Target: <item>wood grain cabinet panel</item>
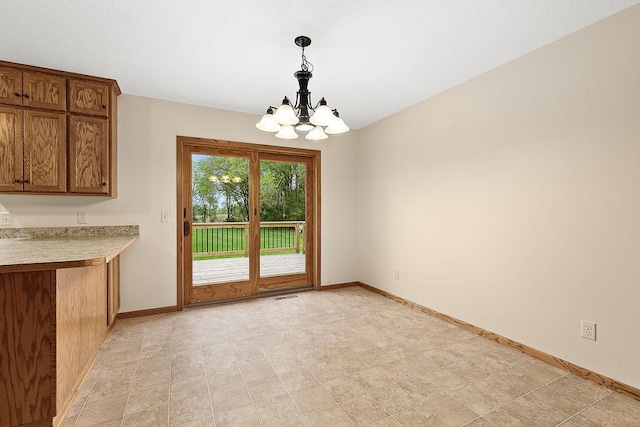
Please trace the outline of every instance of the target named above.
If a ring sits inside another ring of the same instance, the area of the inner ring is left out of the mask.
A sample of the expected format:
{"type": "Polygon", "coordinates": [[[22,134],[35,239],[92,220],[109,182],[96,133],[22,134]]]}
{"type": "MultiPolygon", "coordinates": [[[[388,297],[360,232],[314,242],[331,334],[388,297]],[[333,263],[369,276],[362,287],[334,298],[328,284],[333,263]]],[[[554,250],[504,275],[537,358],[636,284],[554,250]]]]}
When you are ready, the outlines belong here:
{"type": "Polygon", "coordinates": [[[23,105],[35,108],[65,111],[67,102],[66,95],[66,79],[61,77],[41,73],[25,72],[23,75],[23,105]]]}
{"type": "Polygon", "coordinates": [[[71,115],[69,126],[69,168],[70,186],[69,191],[73,193],[109,193],[109,129],[107,120],[93,117],[71,115]]]}
{"type": "Polygon", "coordinates": [[[22,71],[13,68],[5,67],[0,67],[0,103],[11,105],[22,105],[22,71]]]}
{"type": "Polygon", "coordinates": [[[109,117],[109,86],[98,82],[92,82],[80,80],[70,80],[70,94],[69,109],[71,112],[85,114],[109,117]]]}
{"type": "Polygon", "coordinates": [[[62,113],[54,113],[28,110],[24,110],[24,117],[24,191],[41,192],[66,192],[66,151],[67,147],[66,128],[66,115],[62,113]]]}
{"type": "Polygon", "coordinates": [[[42,109],[62,111],[66,111],[67,101],[67,97],[66,78],[44,73],[25,71],[19,69],[7,67],[0,67],[0,103],[4,104],[24,106],[42,109]]]}
{"type": "Polygon", "coordinates": [[[49,420],[55,415],[55,368],[53,354],[55,347],[55,272],[49,271],[0,274],[0,341],[2,348],[0,355],[0,427],[24,425],[42,425],[37,422],[49,420]]]}
{"type": "Polygon", "coordinates": [[[22,188],[23,170],[23,115],[20,109],[0,106],[0,191],[20,191],[22,188]]]}

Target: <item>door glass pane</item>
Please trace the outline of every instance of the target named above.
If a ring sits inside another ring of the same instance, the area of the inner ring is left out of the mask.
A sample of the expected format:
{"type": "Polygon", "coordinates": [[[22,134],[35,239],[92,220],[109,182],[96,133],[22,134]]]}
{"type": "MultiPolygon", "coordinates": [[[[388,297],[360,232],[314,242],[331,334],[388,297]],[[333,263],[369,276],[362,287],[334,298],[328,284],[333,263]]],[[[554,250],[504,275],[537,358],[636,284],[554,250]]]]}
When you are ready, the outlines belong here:
{"type": "Polygon", "coordinates": [[[260,277],[266,277],[302,273],[306,272],[305,257],[305,223],[306,207],[305,202],[306,164],[298,163],[274,161],[260,161],[260,277]]]}
{"type": "Polygon", "coordinates": [[[248,177],[249,159],[232,157],[192,154],[192,220],[193,286],[249,280],[249,181],[248,177]]]}

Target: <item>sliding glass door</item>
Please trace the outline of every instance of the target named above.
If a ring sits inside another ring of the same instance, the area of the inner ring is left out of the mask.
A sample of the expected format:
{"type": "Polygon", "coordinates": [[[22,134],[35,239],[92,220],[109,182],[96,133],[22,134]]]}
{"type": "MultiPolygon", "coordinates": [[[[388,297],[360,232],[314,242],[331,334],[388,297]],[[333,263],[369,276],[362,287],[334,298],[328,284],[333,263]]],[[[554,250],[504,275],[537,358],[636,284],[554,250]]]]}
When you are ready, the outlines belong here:
{"type": "Polygon", "coordinates": [[[316,187],[315,160],[319,153],[291,153],[291,148],[279,153],[275,148],[264,151],[250,144],[211,142],[179,138],[179,189],[179,201],[182,221],[178,243],[181,261],[179,267],[182,283],[184,304],[235,299],[264,293],[316,286],[315,208],[318,202],[316,187]]]}

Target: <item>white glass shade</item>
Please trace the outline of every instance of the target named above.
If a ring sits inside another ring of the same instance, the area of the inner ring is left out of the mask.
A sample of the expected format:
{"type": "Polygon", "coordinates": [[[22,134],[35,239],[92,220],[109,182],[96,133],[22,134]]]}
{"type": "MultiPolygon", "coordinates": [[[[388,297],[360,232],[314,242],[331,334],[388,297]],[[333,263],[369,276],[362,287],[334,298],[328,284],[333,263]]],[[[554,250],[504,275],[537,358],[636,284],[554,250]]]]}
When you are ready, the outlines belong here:
{"type": "Polygon", "coordinates": [[[314,129],[314,126],[308,123],[300,123],[294,128],[297,130],[303,132],[309,131],[314,129]]]}
{"type": "Polygon", "coordinates": [[[306,139],[313,140],[320,140],[328,138],[328,137],[320,126],[316,126],[314,129],[309,132],[308,133],[305,137],[306,139]]]}
{"type": "Polygon", "coordinates": [[[297,139],[298,137],[294,129],[291,125],[282,125],[280,129],[276,134],[275,136],[278,138],[283,139],[297,139]]]}
{"type": "Polygon", "coordinates": [[[337,134],[344,133],[350,130],[350,129],[344,122],[341,118],[334,115],[333,118],[325,130],[325,133],[330,134],[337,134]]]}
{"type": "Polygon", "coordinates": [[[291,106],[284,103],[278,107],[274,115],[274,118],[277,123],[281,125],[293,125],[297,124],[299,120],[291,106]]]}
{"type": "Polygon", "coordinates": [[[327,126],[330,122],[334,116],[331,109],[325,105],[320,105],[315,111],[313,115],[309,118],[311,123],[317,126],[327,126]]]}
{"type": "Polygon", "coordinates": [[[268,114],[263,115],[260,121],[255,126],[260,130],[268,132],[276,132],[280,130],[280,125],[276,121],[273,114],[266,113],[268,114]]]}

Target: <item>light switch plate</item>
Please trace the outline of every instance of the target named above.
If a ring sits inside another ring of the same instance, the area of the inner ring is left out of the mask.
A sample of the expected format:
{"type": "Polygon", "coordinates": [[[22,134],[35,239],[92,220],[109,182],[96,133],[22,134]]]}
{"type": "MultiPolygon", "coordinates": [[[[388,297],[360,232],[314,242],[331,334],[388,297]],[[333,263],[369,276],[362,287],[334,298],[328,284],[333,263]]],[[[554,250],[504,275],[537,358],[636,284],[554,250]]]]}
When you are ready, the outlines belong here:
{"type": "Polygon", "coordinates": [[[168,211],[161,211],[161,222],[164,223],[168,223],[169,213],[168,211]]]}
{"type": "Polygon", "coordinates": [[[12,220],[10,212],[1,212],[0,215],[0,225],[7,226],[7,225],[11,225],[12,221],[12,220]]]}
{"type": "Polygon", "coordinates": [[[77,211],[77,223],[80,224],[87,224],[88,215],[87,211],[77,211]]]}

